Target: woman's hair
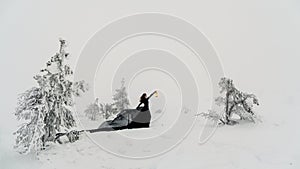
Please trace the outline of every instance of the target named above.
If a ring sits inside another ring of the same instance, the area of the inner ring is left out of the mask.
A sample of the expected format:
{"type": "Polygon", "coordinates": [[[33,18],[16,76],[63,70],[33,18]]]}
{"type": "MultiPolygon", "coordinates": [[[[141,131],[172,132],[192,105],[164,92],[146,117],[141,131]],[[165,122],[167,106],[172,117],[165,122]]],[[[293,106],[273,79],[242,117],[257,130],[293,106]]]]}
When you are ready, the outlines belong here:
{"type": "Polygon", "coordinates": [[[145,99],[146,99],[147,94],[145,93],[144,92],[140,98],[140,102],[141,101],[145,99]]]}

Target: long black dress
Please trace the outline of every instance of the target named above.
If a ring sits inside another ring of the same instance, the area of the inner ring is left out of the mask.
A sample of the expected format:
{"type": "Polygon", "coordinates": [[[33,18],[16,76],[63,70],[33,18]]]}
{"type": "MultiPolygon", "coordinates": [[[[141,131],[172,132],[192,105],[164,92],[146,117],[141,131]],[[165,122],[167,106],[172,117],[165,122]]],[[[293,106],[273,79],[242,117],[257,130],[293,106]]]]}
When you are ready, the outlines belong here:
{"type": "Polygon", "coordinates": [[[149,99],[153,96],[156,91],[152,93],[149,97],[145,98],[143,98],[141,99],[139,104],[136,109],[142,111],[148,111],[149,109],[149,99]],[[145,105],[143,107],[139,107],[143,104],[145,105]]]}
{"type": "Polygon", "coordinates": [[[143,127],[150,127],[151,115],[149,109],[149,100],[154,93],[152,93],[149,97],[141,99],[139,104],[136,109],[142,112],[142,113],[139,114],[134,120],[131,124],[130,126],[134,126],[134,128],[143,127]],[[142,103],[145,106],[141,107],[142,103]]]}

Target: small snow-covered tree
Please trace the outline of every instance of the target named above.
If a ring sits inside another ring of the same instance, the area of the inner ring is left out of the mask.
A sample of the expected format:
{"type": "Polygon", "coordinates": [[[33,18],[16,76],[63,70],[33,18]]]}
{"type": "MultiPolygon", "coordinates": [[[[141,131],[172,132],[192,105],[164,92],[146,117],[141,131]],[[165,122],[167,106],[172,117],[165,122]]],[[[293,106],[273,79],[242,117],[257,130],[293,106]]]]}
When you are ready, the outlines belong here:
{"type": "Polygon", "coordinates": [[[224,77],[223,79],[222,77],[219,83],[220,91],[221,96],[217,97],[215,100],[215,104],[222,108],[222,110],[219,114],[217,110],[209,110],[208,113],[201,113],[201,115],[205,117],[214,121],[218,121],[224,124],[234,124],[235,122],[231,120],[232,115],[234,114],[240,117],[240,120],[247,120],[253,122],[259,120],[253,109],[254,105],[259,105],[257,97],[253,94],[249,94],[244,92],[239,91],[234,85],[232,80],[224,77]]]}
{"type": "Polygon", "coordinates": [[[88,105],[87,109],[84,111],[86,116],[91,120],[97,120],[100,115],[100,107],[99,100],[100,99],[96,98],[95,102],[90,104],[91,105],[88,105]]]}
{"type": "Polygon", "coordinates": [[[102,103],[101,105],[100,103],[100,111],[102,115],[105,119],[107,119],[111,116],[117,113],[117,108],[115,108],[113,104],[106,103],[102,103]]]}
{"type": "Polygon", "coordinates": [[[17,135],[15,148],[19,150],[20,153],[27,153],[34,149],[38,151],[49,141],[55,141],[56,133],[61,132],[66,132],[76,125],[73,113],[74,96],[79,96],[88,89],[84,81],[74,82],[72,80],[72,76],[73,72],[70,67],[65,61],[68,57],[69,53],[65,52],[66,43],[65,40],[60,40],[60,47],[59,52],[54,55],[46,64],[46,68],[42,69],[40,74],[33,77],[38,82],[38,86],[31,89],[22,94],[19,99],[15,114],[19,120],[24,121],[24,122],[21,126],[15,133],[17,135]]]}
{"type": "Polygon", "coordinates": [[[120,88],[115,90],[115,94],[114,94],[112,99],[114,100],[113,104],[116,108],[118,113],[119,111],[120,113],[120,111],[128,108],[130,104],[129,101],[128,96],[125,85],[125,82],[124,77],[121,82],[121,86],[120,88]]]}

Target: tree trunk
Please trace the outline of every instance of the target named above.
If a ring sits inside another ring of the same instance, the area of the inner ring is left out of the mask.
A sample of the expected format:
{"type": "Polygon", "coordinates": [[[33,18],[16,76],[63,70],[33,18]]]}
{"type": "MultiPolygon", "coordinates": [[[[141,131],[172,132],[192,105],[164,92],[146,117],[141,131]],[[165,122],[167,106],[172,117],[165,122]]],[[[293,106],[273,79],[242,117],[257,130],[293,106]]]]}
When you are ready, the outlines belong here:
{"type": "Polygon", "coordinates": [[[226,125],[229,121],[229,115],[228,111],[229,107],[229,95],[230,95],[229,91],[227,92],[226,93],[226,104],[225,111],[226,125]]]}

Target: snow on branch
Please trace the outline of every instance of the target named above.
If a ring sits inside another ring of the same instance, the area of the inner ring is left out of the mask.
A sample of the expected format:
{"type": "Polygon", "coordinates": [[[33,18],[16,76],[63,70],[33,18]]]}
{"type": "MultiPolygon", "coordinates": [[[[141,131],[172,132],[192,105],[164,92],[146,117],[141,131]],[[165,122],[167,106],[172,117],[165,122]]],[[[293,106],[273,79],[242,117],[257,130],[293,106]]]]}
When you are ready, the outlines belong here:
{"type": "Polygon", "coordinates": [[[217,97],[215,100],[215,104],[220,107],[221,107],[223,111],[218,113],[217,112],[216,110],[208,110],[210,111],[204,113],[200,113],[200,115],[208,119],[221,122],[223,124],[234,124],[238,122],[232,119],[232,115],[236,115],[240,118],[239,120],[249,121],[252,122],[261,121],[254,111],[254,107],[259,105],[258,99],[257,98],[254,94],[250,94],[243,92],[239,91],[233,84],[233,80],[224,77],[222,77],[219,83],[220,91],[221,96],[217,97]]]}

